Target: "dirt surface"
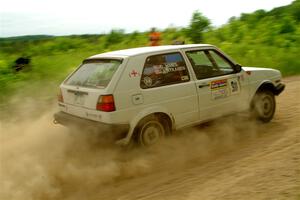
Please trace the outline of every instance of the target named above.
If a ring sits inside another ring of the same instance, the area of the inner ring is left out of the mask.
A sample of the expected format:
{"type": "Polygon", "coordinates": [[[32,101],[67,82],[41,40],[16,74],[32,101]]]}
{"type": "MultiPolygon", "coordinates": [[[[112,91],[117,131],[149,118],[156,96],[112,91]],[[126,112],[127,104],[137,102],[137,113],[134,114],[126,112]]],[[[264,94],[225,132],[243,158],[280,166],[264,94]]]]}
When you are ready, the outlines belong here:
{"type": "Polygon", "coordinates": [[[133,200],[137,199],[158,200],[231,199],[269,199],[300,199],[300,76],[283,79],[287,86],[285,91],[277,98],[277,110],[274,118],[269,124],[260,124],[242,115],[220,119],[208,125],[187,129],[167,139],[154,147],[143,149],[126,150],[106,144],[104,139],[93,133],[85,133],[81,130],[72,131],[51,123],[53,110],[37,119],[31,119],[14,122],[0,122],[0,199],[6,200],[37,199],[70,199],[133,200]]]}

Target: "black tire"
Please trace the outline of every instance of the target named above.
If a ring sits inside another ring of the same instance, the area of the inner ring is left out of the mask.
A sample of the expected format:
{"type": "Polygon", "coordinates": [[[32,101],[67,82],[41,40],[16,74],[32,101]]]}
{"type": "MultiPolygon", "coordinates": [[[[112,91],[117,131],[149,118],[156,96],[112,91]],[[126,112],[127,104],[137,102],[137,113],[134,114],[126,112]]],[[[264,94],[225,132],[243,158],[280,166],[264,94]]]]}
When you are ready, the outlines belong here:
{"type": "Polygon", "coordinates": [[[136,133],[136,138],[139,145],[144,146],[150,146],[155,144],[159,142],[167,133],[168,128],[164,126],[165,124],[163,120],[161,120],[155,116],[153,115],[154,116],[149,116],[142,119],[137,128],[136,133]]]}
{"type": "Polygon", "coordinates": [[[271,91],[267,90],[263,90],[265,91],[260,91],[255,94],[253,101],[252,109],[254,117],[259,120],[265,123],[271,121],[274,115],[276,107],[276,104],[274,95],[271,91]]]}

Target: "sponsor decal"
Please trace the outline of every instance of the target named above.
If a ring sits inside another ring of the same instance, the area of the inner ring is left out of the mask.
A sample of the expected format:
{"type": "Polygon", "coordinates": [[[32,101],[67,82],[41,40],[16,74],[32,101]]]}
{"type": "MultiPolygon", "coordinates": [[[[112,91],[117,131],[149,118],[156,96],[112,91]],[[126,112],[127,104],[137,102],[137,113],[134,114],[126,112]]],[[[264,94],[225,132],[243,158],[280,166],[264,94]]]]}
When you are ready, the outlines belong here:
{"type": "Polygon", "coordinates": [[[222,99],[222,98],[226,98],[228,95],[227,80],[225,79],[221,80],[212,81],[210,85],[211,85],[211,96],[213,100],[222,99]]]}
{"type": "Polygon", "coordinates": [[[153,67],[155,75],[156,74],[166,74],[171,72],[175,72],[184,71],[186,70],[186,67],[184,66],[177,66],[179,65],[175,62],[171,63],[167,63],[160,65],[154,65],[153,67]]]}
{"type": "Polygon", "coordinates": [[[214,100],[226,98],[228,96],[228,92],[227,88],[221,88],[223,89],[212,90],[212,99],[214,100]]]}
{"type": "Polygon", "coordinates": [[[231,95],[239,94],[240,92],[240,86],[239,79],[241,78],[232,78],[232,79],[225,80],[227,79],[222,80],[218,80],[214,81],[211,82],[211,96],[213,100],[215,100],[225,98],[231,95]]]}
{"type": "Polygon", "coordinates": [[[217,89],[224,87],[227,87],[227,81],[225,78],[224,80],[220,80],[212,81],[211,84],[211,88],[212,90],[217,89]]]}
{"type": "Polygon", "coordinates": [[[152,86],[152,82],[153,82],[151,78],[147,76],[143,78],[143,80],[144,84],[148,87],[151,87],[152,86]]]}

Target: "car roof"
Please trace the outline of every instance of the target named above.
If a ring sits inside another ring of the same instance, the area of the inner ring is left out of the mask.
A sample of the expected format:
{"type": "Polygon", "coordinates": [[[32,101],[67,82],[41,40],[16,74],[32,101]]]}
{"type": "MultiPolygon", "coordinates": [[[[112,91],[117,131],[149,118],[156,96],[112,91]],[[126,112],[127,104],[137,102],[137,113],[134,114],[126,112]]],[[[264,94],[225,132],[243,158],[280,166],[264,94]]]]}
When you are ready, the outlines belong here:
{"type": "Polygon", "coordinates": [[[213,47],[212,45],[208,44],[189,44],[187,45],[169,45],[157,46],[145,47],[133,48],[121,50],[113,51],[95,55],[94,55],[88,58],[91,59],[107,57],[113,57],[111,58],[118,57],[125,57],[132,56],[149,53],[164,51],[169,50],[176,50],[189,48],[202,47],[213,47]]]}

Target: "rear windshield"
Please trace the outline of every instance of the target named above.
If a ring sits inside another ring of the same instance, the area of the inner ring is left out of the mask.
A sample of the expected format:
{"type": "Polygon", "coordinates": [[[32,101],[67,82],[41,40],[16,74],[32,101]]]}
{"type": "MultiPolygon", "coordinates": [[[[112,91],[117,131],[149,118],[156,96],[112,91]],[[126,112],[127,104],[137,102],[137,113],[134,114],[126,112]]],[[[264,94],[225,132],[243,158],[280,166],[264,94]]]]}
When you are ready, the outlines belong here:
{"type": "Polygon", "coordinates": [[[105,88],[109,83],[111,79],[115,72],[122,62],[122,60],[110,59],[98,59],[96,60],[85,60],[75,73],[74,72],[70,78],[65,82],[65,84],[70,85],[85,87],[94,88],[105,88]]]}

